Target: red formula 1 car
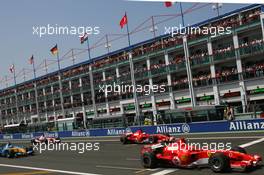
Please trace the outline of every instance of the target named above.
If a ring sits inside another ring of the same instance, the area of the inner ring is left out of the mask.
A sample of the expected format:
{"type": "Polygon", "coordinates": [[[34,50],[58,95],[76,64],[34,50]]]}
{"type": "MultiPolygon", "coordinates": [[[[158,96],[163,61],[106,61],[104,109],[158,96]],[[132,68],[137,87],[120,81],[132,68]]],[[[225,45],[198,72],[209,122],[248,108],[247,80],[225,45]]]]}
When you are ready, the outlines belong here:
{"type": "Polygon", "coordinates": [[[142,131],[143,130],[139,130],[135,132],[128,132],[123,135],[120,137],[120,141],[124,144],[133,143],[139,144],[144,143],[157,143],[166,142],[174,140],[174,137],[172,137],[167,134],[166,135],[162,134],[148,134],[142,131]]]}
{"type": "Polygon", "coordinates": [[[176,142],[167,144],[160,144],[146,145],[142,148],[141,153],[141,162],[145,168],[155,168],[159,165],[163,165],[180,168],[192,168],[206,166],[211,168],[215,172],[226,172],[232,169],[240,169],[244,171],[251,169],[259,165],[262,159],[259,155],[253,155],[247,154],[244,148],[239,147],[235,147],[230,150],[199,150],[192,147],[188,147],[188,144],[181,144],[186,143],[184,139],[180,139],[176,142]]]}
{"type": "Polygon", "coordinates": [[[43,135],[39,137],[37,137],[31,140],[32,145],[33,144],[35,144],[46,143],[44,144],[52,143],[54,144],[61,143],[61,142],[60,138],[56,137],[46,137],[43,135]]]}

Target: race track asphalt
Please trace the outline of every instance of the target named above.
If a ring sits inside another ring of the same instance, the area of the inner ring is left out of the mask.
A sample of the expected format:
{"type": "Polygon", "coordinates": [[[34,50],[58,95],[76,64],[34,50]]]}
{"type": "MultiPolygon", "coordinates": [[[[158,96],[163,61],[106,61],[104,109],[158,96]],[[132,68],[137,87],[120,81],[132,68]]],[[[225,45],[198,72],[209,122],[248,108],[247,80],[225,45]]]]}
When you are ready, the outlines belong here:
{"type": "MultiPolygon", "coordinates": [[[[75,145],[79,143],[99,143],[100,150],[87,151],[82,154],[75,151],[45,151],[42,153],[37,152],[34,156],[10,159],[6,158],[0,158],[0,175],[40,175],[44,174],[51,175],[74,174],[85,175],[99,174],[106,175],[131,175],[129,174],[139,175],[206,175],[215,174],[209,168],[189,169],[182,169],[161,167],[154,169],[145,169],[141,166],[140,159],[140,149],[143,145],[137,145],[133,144],[129,145],[122,145],[119,141],[118,137],[99,137],[95,138],[84,138],[68,140],[70,139],[63,139],[63,142],[75,145]]],[[[249,153],[256,153],[264,157],[264,132],[252,133],[235,133],[229,134],[225,133],[211,134],[198,134],[175,136],[178,137],[188,137],[188,142],[197,143],[223,143],[225,144],[229,143],[233,146],[240,145],[244,145],[249,153]]],[[[263,164],[257,169],[251,172],[250,175],[264,175],[264,165],[263,164]]],[[[18,144],[29,145],[29,141],[14,141],[14,144],[18,144]]],[[[236,171],[230,173],[237,175],[246,173],[236,171]]]]}

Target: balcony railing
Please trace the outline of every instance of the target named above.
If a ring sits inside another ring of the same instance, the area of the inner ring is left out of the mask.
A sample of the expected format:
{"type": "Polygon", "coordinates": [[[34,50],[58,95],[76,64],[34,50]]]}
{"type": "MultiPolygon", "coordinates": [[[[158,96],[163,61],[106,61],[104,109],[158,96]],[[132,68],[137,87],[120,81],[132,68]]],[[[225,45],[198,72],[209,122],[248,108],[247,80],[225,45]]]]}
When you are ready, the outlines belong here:
{"type": "Polygon", "coordinates": [[[256,78],[263,77],[264,75],[264,69],[257,69],[255,70],[249,71],[245,71],[243,74],[244,79],[256,78]]]}
{"type": "Polygon", "coordinates": [[[165,66],[162,67],[153,69],[150,71],[152,76],[155,75],[161,75],[167,73],[167,67],[165,66]]]}
{"type": "Polygon", "coordinates": [[[216,53],[212,56],[214,56],[214,60],[217,61],[226,59],[230,58],[230,59],[235,57],[236,55],[235,54],[235,50],[234,49],[230,49],[232,50],[221,52],[216,53]]]}
{"type": "Polygon", "coordinates": [[[168,65],[169,72],[174,72],[178,71],[182,69],[185,69],[186,67],[185,62],[183,62],[176,64],[172,64],[168,65]]]}
{"type": "Polygon", "coordinates": [[[203,56],[190,59],[190,63],[192,67],[193,66],[204,64],[208,64],[210,61],[210,60],[208,55],[204,56],[203,56]]]}
{"type": "Polygon", "coordinates": [[[60,93],[59,92],[55,92],[53,95],[54,100],[55,99],[60,98],[60,93]]]}
{"type": "Polygon", "coordinates": [[[230,82],[239,80],[239,77],[237,73],[232,73],[234,74],[230,74],[223,76],[215,78],[217,83],[218,84],[230,82]]]}
{"type": "Polygon", "coordinates": [[[172,91],[176,91],[186,89],[188,89],[189,85],[187,81],[186,83],[177,83],[172,85],[172,91]]]}
{"type": "Polygon", "coordinates": [[[135,79],[138,80],[147,78],[151,75],[150,74],[148,70],[144,71],[135,73],[135,79]]]}
{"type": "Polygon", "coordinates": [[[194,79],[193,84],[193,86],[196,87],[209,86],[213,84],[213,82],[211,78],[207,78],[209,79],[196,80],[196,82],[194,79]]]}
{"type": "Polygon", "coordinates": [[[260,52],[264,52],[264,46],[263,42],[259,43],[258,43],[251,45],[246,46],[239,48],[240,54],[242,56],[246,55],[250,55],[255,54],[260,52]]]}

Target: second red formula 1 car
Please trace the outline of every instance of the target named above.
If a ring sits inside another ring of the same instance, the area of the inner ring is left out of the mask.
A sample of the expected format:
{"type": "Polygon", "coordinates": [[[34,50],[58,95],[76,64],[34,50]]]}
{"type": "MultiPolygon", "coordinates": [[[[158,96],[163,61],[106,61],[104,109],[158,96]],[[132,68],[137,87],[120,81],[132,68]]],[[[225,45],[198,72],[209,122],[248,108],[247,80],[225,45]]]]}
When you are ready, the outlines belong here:
{"type": "Polygon", "coordinates": [[[186,143],[184,139],[180,139],[176,142],[167,144],[160,144],[146,145],[142,148],[141,153],[141,162],[145,168],[155,168],[160,165],[164,165],[173,167],[186,168],[191,168],[204,166],[208,166],[215,172],[226,172],[232,169],[240,169],[244,171],[255,167],[259,165],[262,159],[259,155],[253,155],[247,154],[244,148],[239,147],[235,147],[230,150],[200,150],[193,147],[189,147],[186,143]]]}
{"type": "Polygon", "coordinates": [[[168,142],[173,140],[176,138],[169,136],[167,133],[166,135],[162,134],[148,134],[144,132],[141,130],[137,130],[137,131],[133,133],[134,132],[128,132],[123,135],[120,137],[120,141],[124,144],[133,143],[139,144],[144,143],[155,143],[168,142]]]}
{"type": "Polygon", "coordinates": [[[60,138],[56,137],[45,137],[43,134],[42,136],[32,139],[31,142],[32,144],[36,144],[45,143],[45,144],[52,143],[54,144],[61,143],[61,142],[60,138]]]}

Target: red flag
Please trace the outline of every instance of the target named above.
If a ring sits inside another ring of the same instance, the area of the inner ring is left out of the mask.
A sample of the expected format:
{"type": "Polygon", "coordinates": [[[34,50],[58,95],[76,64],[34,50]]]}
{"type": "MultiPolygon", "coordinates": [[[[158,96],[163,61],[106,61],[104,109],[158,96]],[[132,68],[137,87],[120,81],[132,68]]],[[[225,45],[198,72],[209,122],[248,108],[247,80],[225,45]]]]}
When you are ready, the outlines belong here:
{"type": "Polygon", "coordinates": [[[120,21],[120,25],[121,29],[126,25],[128,21],[127,17],[126,13],[120,21]]]}
{"type": "Polygon", "coordinates": [[[34,63],[34,59],[33,55],[32,55],[29,60],[29,64],[33,65],[32,64],[34,63]]]}
{"type": "Polygon", "coordinates": [[[15,68],[14,64],[12,64],[9,69],[11,73],[14,73],[15,68]]]}
{"type": "Polygon", "coordinates": [[[167,2],[164,2],[164,5],[167,7],[171,7],[173,3],[169,1],[165,1],[167,2]]]}

